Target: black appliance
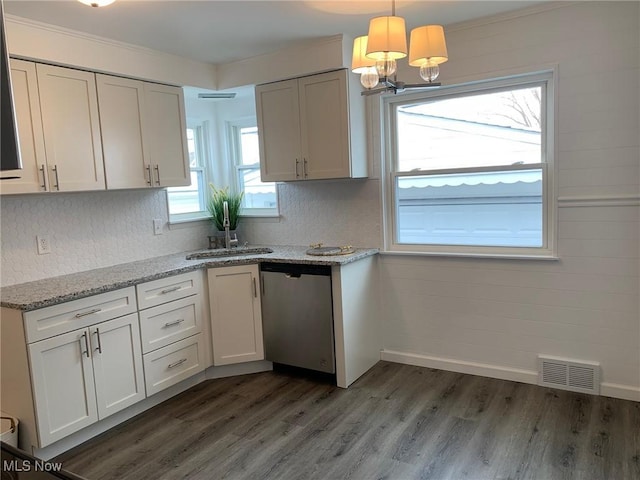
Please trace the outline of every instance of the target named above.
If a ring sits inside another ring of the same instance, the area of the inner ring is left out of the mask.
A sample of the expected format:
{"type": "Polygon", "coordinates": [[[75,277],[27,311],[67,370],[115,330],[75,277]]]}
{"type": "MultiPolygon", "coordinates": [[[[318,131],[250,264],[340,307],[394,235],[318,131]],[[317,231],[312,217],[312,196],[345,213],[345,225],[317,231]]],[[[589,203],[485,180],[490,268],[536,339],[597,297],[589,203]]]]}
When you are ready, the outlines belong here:
{"type": "MultiPolygon", "coordinates": [[[[11,84],[8,49],[6,39],[6,31],[4,17],[4,9],[3,2],[0,0],[0,10],[1,46],[0,50],[1,58],[0,96],[1,118],[1,144],[0,171],[14,170],[22,168],[19,148],[17,127],[15,118],[13,98],[11,84]]],[[[19,178],[14,175],[0,174],[0,178],[19,178]]]]}

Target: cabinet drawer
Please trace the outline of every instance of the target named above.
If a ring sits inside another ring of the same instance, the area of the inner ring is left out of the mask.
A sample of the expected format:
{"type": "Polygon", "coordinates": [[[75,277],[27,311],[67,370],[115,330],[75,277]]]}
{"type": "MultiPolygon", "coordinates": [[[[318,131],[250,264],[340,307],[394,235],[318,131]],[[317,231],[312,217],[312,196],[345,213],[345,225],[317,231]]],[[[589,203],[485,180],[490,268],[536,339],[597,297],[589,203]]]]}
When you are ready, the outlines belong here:
{"type": "Polygon", "coordinates": [[[201,332],[193,336],[154,351],[143,356],[147,397],[150,396],[194,375],[204,370],[204,346],[201,332]]]}
{"type": "Polygon", "coordinates": [[[135,291],[134,286],[100,294],[24,313],[25,330],[27,343],[30,343],[85,327],[131,313],[135,313],[137,309],[135,291]]]}
{"type": "Polygon", "coordinates": [[[186,297],[200,292],[201,284],[201,277],[202,273],[198,271],[187,273],[168,277],[153,281],[140,284],[136,286],[138,305],[140,310],[159,305],[171,301],[186,297]]]}
{"type": "Polygon", "coordinates": [[[193,335],[201,331],[201,324],[200,313],[201,309],[200,300],[200,294],[189,297],[147,309],[140,312],[140,321],[143,353],[147,353],[193,335]]]}

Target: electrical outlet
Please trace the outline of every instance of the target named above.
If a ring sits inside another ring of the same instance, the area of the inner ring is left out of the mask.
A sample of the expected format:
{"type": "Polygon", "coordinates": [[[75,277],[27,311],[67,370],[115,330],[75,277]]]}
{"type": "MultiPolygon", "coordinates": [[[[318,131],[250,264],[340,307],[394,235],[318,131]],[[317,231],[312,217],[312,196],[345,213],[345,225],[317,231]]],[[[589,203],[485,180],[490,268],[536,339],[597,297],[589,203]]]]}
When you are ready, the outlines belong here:
{"type": "Polygon", "coordinates": [[[37,241],[37,250],[39,255],[48,254],[52,253],[50,241],[48,236],[40,235],[36,237],[37,241]]]}
{"type": "Polygon", "coordinates": [[[154,231],[154,235],[162,235],[163,233],[162,229],[163,227],[163,223],[161,219],[154,219],[153,222],[154,231]]]}

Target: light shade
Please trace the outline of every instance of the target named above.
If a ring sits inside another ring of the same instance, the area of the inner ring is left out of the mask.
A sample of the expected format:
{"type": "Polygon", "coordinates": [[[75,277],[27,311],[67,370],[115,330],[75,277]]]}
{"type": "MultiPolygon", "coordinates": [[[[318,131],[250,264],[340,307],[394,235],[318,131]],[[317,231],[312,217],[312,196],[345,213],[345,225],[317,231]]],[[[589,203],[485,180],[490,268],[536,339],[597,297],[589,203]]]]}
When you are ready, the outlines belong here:
{"type": "Polygon", "coordinates": [[[385,16],[371,19],[369,26],[368,39],[366,53],[366,57],[376,60],[387,60],[403,58],[407,55],[406,31],[404,18],[396,16],[385,16]]]}
{"type": "Polygon", "coordinates": [[[353,73],[364,73],[369,67],[375,67],[376,60],[366,57],[367,41],[367,36],[361,36],[354,39],[353,47],[352,64],[351,69],[353,73]]]}
{"type": "Polygon", "coordinates": [[[86,5],[88,5],[94,7],[101,7],[109,5],[115,2],[117,0],[77,0],[80,2],[86,5]]]}
{"type": "Polygon", "coordinates": [[[448,57],[443,27],[439,25],[428,25],[416,28],[411,31],[410,38],[409,65],[420,67],[426,65],[438,65],[447,61],[448,57]]]}

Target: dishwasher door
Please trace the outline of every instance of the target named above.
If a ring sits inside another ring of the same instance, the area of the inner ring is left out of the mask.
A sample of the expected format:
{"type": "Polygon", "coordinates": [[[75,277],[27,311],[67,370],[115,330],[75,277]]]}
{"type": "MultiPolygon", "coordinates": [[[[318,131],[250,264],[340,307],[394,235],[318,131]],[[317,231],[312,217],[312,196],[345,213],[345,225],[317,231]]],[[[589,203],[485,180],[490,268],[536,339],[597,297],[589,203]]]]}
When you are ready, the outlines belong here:
{"type": "Polygon", "coordinates": [[[335,373],[334,340],[330,267],[311,265],[264,263],[261,267],[263,330],[266,359],[272,362],[329,373],[335,373]]]}

